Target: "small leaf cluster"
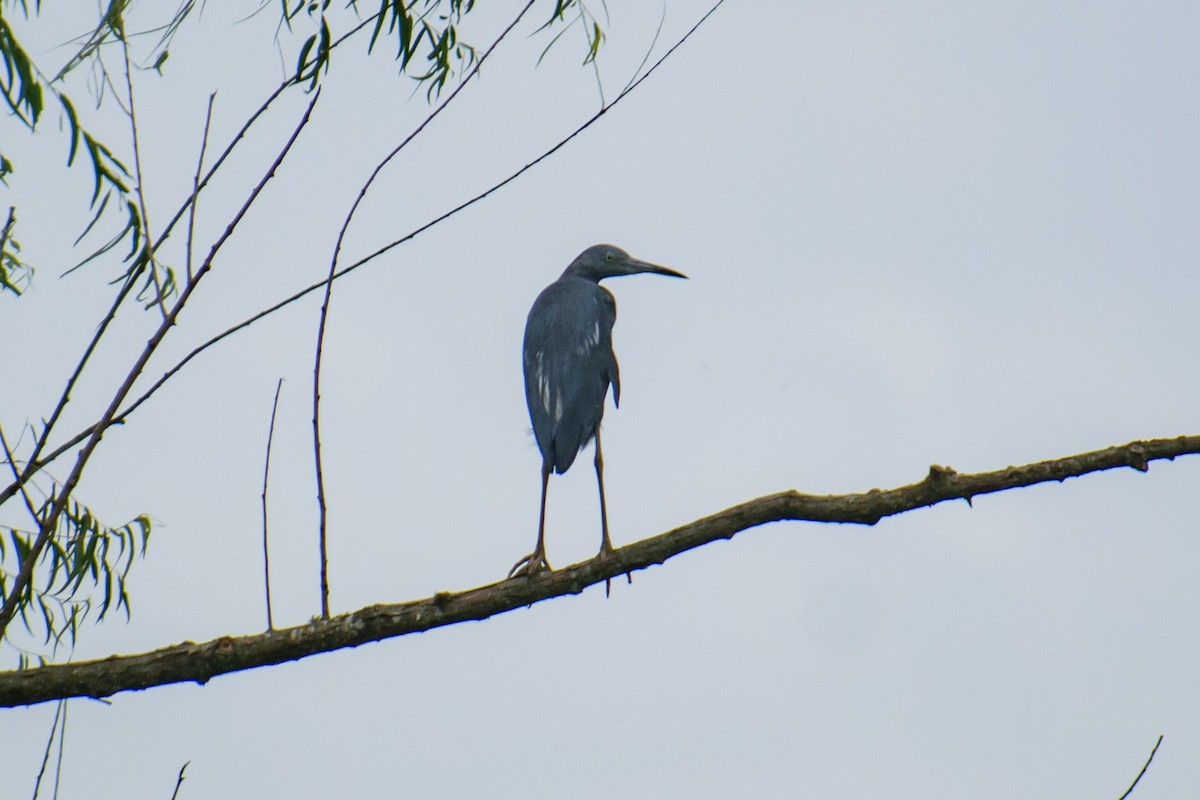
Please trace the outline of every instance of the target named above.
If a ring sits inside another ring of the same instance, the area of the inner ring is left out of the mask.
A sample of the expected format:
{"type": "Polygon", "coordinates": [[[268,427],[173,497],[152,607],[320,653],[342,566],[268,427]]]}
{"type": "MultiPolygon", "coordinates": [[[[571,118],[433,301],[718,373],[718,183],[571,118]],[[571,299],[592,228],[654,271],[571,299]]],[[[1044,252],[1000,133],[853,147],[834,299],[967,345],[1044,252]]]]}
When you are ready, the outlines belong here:
{"type": "Polygon", "coordinates": [[[19,259],[20,245],[13,235],[16,225],[15,208],[10,206],[7,219],[0,231],[0,291],[6,290],[20,296],[22,290],[22,284],[28,284],[32,274],[32,268],[19,259]]]}
{"type": "Polygon", "coordinates": [[[546,55],[576,23],[583,26],[589,47],[581,64],[586,65],[595,63],[605,39],[605,35],[598,21],[583,2],[575,0],[556,0],[556,5],[551,17],[539,30],[545,30],[560,22],[566,21],[566,11],[573,7],[577,7],[577,13],[551,40],[543,50],[538,60],[539,65],[546,55]]]}
{"type": "MultiPolygon", "coordinates": [[[[99,624],[110,611],[123,611],[128,620],[130,613],[127,579],[134,560],[145,554],[152,528],[150,519],[143,514],[121,526],[111,527],[101,522],[90,508],[72,499],[60,519],[58,530],[49,539],[33,567],[35,577],[16,600],[17,614],[29,635],[41,638],[42,646],[51,646],[50,657],[62,644],[73,648],[82,624],[91,617],[99,624]]],[[[15,580],[30,556],[35,533],[10,527],[0,537],[0,593],[7,599],[15,580]]],[[[34,654],[18,647],[19,668],[25,668],[34,654]]],[[[36,654],[37,663],[45,663],[48,654],[36,654]]],[[[6,633],[5,643],[16,646],[6,633]]],[[[39,513],[48,512],[49,500],[39,513]]]]}
{"type": "MultiPolygon", "coordinates": [[[[84,44],[52,78],[47,78],[20,43],[13,28],[4,16],[4,4],[0,1],[0,92],[10,112],[9,116],[35,132],[46,111],[46,95],[58,102],[66,121],[70,142],[66,165],[73,166],[81,153],[92,172],[93,182],[89,206],[93,213],[91,220],[77,239],[77,243],[91,232],[111,207],[123,209],[124,219],[118,232],[75,267],[76,268],[109,251],[128,236],[134,243],[124,260],[131,259],[144,235],[134,196],[129,185],[130,172],[110,147],[87,130],[63,85],[67,75],[82,64],[99,63],[98,56],[102,45],[122,38],[122,15],[128,0],[112,0],[96,27],[85,38],[84,44]]],[[[0,182],[17,168],[0,152],[0,182]]],[[[24,2],[20,5],[28,18],[29,11],[24,2]]],[[[38,3],[33,10],[35,14],[41,9],[38,3]]]]}
{"type": "MultiPolygon", "coordinates": [[[[473,0],[380,0],[379,10],[373,15],[373,26],[367,52],[372,52],[379,41],[387,39],[394,40],[399,71],[426,86],[426,97],[431,101],[439,96],[449,79],[472,66],[478,56],[475,48],[459,38],[458,27],[463,17],[475,8],[473,0]],[[419,55],[423,55],[426,68],[417,67],[419,55]]],[[[295,80],[314,89],[322,71],[328,72],[332,49],[342,40],[333,38],[327,15],[329,0],[300,2],[290,9],[284,0],[284,21],[288,23],[303,9],[311,16],[319,17],[319,30],[307,38],[300,49],[295,80]]],[[[357,13],[358,0],[350,0],[349,7],[357,13]]]]}

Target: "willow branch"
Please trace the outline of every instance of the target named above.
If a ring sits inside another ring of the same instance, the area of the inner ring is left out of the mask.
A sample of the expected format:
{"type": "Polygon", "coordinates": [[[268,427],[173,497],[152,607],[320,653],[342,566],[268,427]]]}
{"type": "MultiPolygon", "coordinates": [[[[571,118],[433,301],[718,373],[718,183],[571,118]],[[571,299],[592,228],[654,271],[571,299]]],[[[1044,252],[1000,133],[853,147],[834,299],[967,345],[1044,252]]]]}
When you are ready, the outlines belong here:
{"type": "Polygon", "coordinates": [[[949,467],[933,466],[922,481],[897,488],[839,495],[813,495],[789,491],[757,498],[619,549],[607,557],[597,557],[563,569],[514,578],[460,592],[440,592],[429,598],[402,603],[376,605],[327,619],[315,619],[308,624],[245,636],[226,636],[204,643],[185,642],[147,653],[0,673],[0,708],[27,705],[69,697],[105,697],[120,692],[182,682],[205,683],[216,676],[287,662],[326,652],[489,617],[562,596],[581,593],[587,587],[658,564],[684,552],[767,523],[787,520],[872,525],[887,517],[943,503],[1125,467],[1145,472],[1153,461],[1200,453],[1200,435],[1144,441],[985,473],[959,474],[949,467]]]}
{"type": "Polygon", "coordinates": [[[134,169],[136,182],[136,192],[145,239],[145,259],[150,271],[150,276],[156,295],[153,305],[157,306],[164,320],[167,315],[165,284],[159,273],[159,266],[156,260],[156,241],[152,238],[148,204],[146,198],[139,130],[128,45],[123,13],[117,13],[115,17],[117,35],[120,41],[128,103],[127,115],[129,120],[134,169]]]}

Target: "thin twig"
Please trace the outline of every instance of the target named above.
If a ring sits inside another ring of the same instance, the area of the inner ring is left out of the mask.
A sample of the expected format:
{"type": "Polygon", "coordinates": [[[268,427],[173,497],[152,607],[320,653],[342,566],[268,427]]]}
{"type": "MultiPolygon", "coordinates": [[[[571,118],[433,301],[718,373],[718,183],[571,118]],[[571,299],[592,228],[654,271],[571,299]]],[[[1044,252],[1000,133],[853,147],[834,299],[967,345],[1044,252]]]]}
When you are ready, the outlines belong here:
{"type": "Polygon", "coordinates": [[[179,772],[174,790],[171,797],[171,800],[177,800],[180,788],[185,778],[185,769],[190,765],[190,761],[183,763],[179,772]]]}
{"type": "Polygon", "coordinates": [[[212,246],[206,259],[191,281],[187,285],[170,311],[145,346],[77,456],[74,467],[55,498],[49,511],[42,520],[38,535],[26,556],[0,611],[0,637],[2,637],[19,604],[19,599],[32,580],[33,567],[53,532],[70,497],[82,476],[83,470],[106,430],[114,423],[118,409],[149,360],[172,327],[198,284],[209,271],[216,256],[274,175],[308,121],[320,94],[318,89],[297,126],[270,167],[230,222],[226,229],[212,246]]]}
{"type": "Polygon", "coordinates": [[[65,736],[67,728],[68,715],[69,707],[68,702],[64,700],[62,711],[62,719],[59,728],[59,735],[58,750],[56,759],[55,776],[53,796],[54,800],[58,798],[62,774],[63,761],[65,749],[65,736]]]}
{"type": "Polygon", "coordinates": [[[39,524],[40,520],[36,509],[24,483],[20,483],[20,473],[17,468],[14,454],[7,441],[2,425],[0,425],[0,443],[3,447],[5,457],[15,478],[20,486],[20,491],[25,503],[27,509],[32,517],[34,524],[39,524]]]}
{"type": "Polygon", "coordinates": [[[628,91],[632,86],[633,81],[636,80],[653,52],[663,28],[667,11],[664,3],[659,23],[651,43],[645,55],[635,71],[630,81],[626,86],[622,93],[628,91]]]}
{"type": "Polygon", "coordinates": [[[194,225],[200,187],[200,176],[207,147],[214,103],[216,94],[214,91],[209,97],[207,107],[205,121],[195,174],[193,180],[193,188],[188,208],[187,238],[186,247],[186,277],[189,282],[193,277],[194,225]]]}
{"type": "Polygon", "coordinates": [[[1156,753],[1163,740],[1164,736],[1160,735],[1149,756],[1131,785],[1117,800],[1126,800],[1130,795],[1141,779],[1146,772],[1156,753]]]}
{"type": "Polygon", "coordinates": [[[282,376],[278,380],[271,413],[265,459],[263,485],[261,497],[262,513],[265,598],[268,630],[274,630],[271,599],[268,538],[268,488],[271,454],[277,409],[283,380],[282,376]]]}
{"type": "Polygon", "coordinates": [[[686,34],[682,37],[639,78],[628,85],[614,101],[613,105],[633,90],[650,76],[654,72],[689,38],[718,10],[725,0],[719,0],[692,26],[686,34]]]}
{"type": "Polygon", "coordinates": [[[313,370],[313,444],[319,518],[318,527],[320,571],[321,616],[329,618],[329,593],[327,547],[327,503],[321,453],[320,420],[320,383],[323,349],[334,277],[346,233],[356,212],[371,186],[383,169],[453,101],[470,81],[477,76],[482,65],[502,41],[516,26],[536,1],[530,0],[477,61],[472,69],[451,93],[402,141],[378,163],[360,189],[339,231],[329,269],[322,306],[320,311],[313,370]]]}
{"type": "Polygon", "coordinates": [[[140,210],[142,227],[145,238],[145,259],[149,266],[151,279],[156,295],[154,305],[157,305],[164,320],[167,314],[165,293],[159,274],[159,267],[155,259],[155,243],[150,232],[151,224],[145,194],[134,94],[123,13],[117,11],[115,15],[117,32],[121,45],[127,94],[129,105],[127,111],[130,124],[132,149],[136,184],[136,193],[140,210]]]}
{"type": "Polygon", "coordinates": [[[36,776],[32,799],[36,800],[40,790],[40,786],[46,770],[61,716],[67,700],[59,700],[57,704],[51,728],[44,751],[43,758],[38,772],[36,776]]]}

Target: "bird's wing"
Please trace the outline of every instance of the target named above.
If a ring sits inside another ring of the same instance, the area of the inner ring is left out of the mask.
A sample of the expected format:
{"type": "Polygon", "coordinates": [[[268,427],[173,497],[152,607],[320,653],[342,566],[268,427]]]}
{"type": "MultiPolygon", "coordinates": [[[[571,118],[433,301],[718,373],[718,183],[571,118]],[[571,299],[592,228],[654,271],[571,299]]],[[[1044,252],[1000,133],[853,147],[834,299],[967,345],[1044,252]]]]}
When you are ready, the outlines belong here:
{"type": "Polygon", "coordinates": [[[559,473],[565,472],[573,462],[578,452],[594,435],[602,416],[604,399],[610,384],[616,385],[617,369],[611,346],[612,308],[611,295],[594,283],[579,279],[561,279],[545,289],[534,303],[527,322],[524,347],[524,366],[527,402],[536,439],[545,461],[559,473]]]}

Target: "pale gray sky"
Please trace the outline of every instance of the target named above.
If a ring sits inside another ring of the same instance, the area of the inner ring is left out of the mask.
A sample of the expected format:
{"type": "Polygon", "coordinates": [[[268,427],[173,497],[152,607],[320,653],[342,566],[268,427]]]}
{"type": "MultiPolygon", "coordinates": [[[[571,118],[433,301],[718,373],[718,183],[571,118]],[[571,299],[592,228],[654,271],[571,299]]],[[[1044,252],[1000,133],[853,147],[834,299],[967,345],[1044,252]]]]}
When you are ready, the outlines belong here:
{"type": "MultiPolygon", "coordinates": [[[[534,544],[540,461],[524,407],[519,348],[528,305],[583,247],[604,240],[690,275],[688,282],[639,277],[614,280],[623,406],[605,416],[606,479],[613,535],[619,546],[780,488],[831,494],[913,482],[934,462],[976,472],[1152,437],[1196,433],[1200,225],[1200,9],[1184,3],[796,3],[762,6],[729,2],[641,88],[560,153],[500,193],[338,283],[330,322],[323,403],[334,612],[491,583],[534,544]]],[[[71,703],[62,797],[168,798],[181,763],[191,761],[180,797],[740,797],[907,798],[1116,797],[1130,783],[1160,732],[1167,736],[1136,798],[1183,798],[1200,786],[1198,459],[1186,459],[940,506],[865,528],[791,523],[758,528],[601,589],[491,619],[191,685],[71,703]]],[[[317,299],[298,303],[197,360],[122,428],[107,435],[79,493],[112,521],[147,511],[158,523],[148,557],[133,570],[134,619],[84,631],[80,660],[263,628],[259,500],[265,430],[276,379],[284,376],[271,489],[276,624],[299,625],[318,610],[309,401],[317,299]]],[[[327,82],[314,120],[189,307],[150,376],[209,335],[324,275],[340,222],[368,172],[428,111],[390,61],[348,46],[327,82]]],[[[373,188],[346,242],[350,258],[397,238],[532,160],[597,110],[596,79],[569,38],[534,69],[545,40],[532,20],[373,188]]],[[[83,172],[62,173],[64,142],[6,141],[3,149],[33,160],[10,179],[29,260],[44,265],[26,298],[0,298],[7,375],[0,416],[7,432],[46,415],[109,297],[112,264],[57,278],[82,208],[83,172]]],[[[189,189],[207,93],[218,88],[212,140],[223,143],[281,77],[268,13],[234,26],[238,14],[213,4],[173,44],[165,78],[138,76],[153,219],[163,220],[189,189]]],[[[589,558],[599,540],[589,452],[551,486],[548,533],[552,564],[589,558]]],[[[200,230],[211,239],[259,176],[307,101],[298,94],[278,107],[200,206],[200,230]]],[[[629,79],[653,37],[662,6],[614,0],[599,69],[609,98],[629,79]]],[[[0,713],[3,792],[28,797],[54,709],[52,704],[0,713]]],[[[90,422],[156,320],[130,310],[78,393],[64,432],[90,422]]],[[[708,6],[670,1],[657,52],[678,38],[708,6]]],[[[483,45],[507,20],[491,8],[470,15],[463,36],[483,45]]]]}

